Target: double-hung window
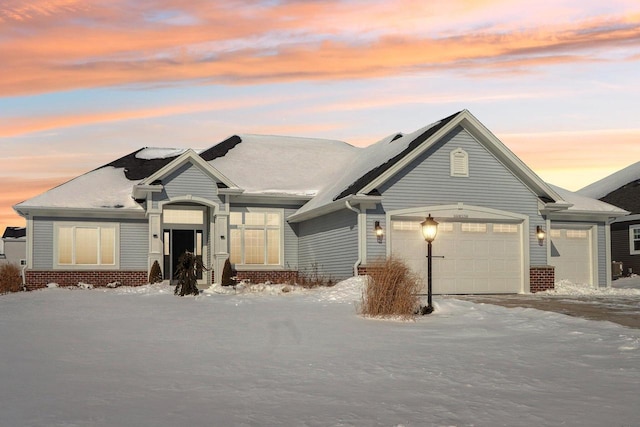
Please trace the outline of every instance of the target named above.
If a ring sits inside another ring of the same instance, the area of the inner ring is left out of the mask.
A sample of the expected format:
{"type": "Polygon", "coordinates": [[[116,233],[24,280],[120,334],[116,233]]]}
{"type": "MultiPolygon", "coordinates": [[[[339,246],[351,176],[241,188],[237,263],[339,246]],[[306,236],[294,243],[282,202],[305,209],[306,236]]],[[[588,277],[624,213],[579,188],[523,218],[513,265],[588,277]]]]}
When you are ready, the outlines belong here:
{"type": "Polygon", "coordinates": [[[238,266],[244,265],[257,266],[282,266],[283,250],[283,209],[269,209],[259,210],[249,209],[244,211],[236,211],[230,212],[229,224],[230,230],[230,262],[238,266]]]}
{"type": "Polygon", "coordinates": [[[629,227],[630,250],[630,255],[640,255],[640,225],[633,225],[629,227]]]}
{"type": "Polygon", "coordinates": [[[54,268],[96,268],[111,269],[118,268],[119,250],[119,226],[115,223],[54,223],[54,268]]]}

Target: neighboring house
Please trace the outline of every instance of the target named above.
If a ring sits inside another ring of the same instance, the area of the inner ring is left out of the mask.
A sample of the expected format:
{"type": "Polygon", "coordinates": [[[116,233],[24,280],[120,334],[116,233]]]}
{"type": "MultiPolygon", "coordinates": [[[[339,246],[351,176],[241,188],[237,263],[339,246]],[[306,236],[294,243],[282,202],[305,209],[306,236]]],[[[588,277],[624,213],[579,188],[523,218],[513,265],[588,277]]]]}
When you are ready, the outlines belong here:
{"type": "Polygon", "coordinates": [[[229,258],[239,277],[260,281],[282,282],[313,271],[339,280],[365,271],[371,263],[392,254],[404,258],[420,275],[426,272],[426,246],[418,226],[430,213],[440,224],[434,247],[434,265],[434,293],[511,293],[532,292],[553,287],[554,277],[608,286],[610,273],[608,220],[627,213],[603,202],[582,197],[547,185],[466,109],[409,134],[395,134],[363,149],[338,141],[269,136],[236,135],[206,150],[143,148],[13,207],[27,220],[28,288],[44,287],[48,282],[105,284],[114,281],[132,285],[145,283],[150,266],[158,260],[166,279],[173,277],[178,256],[186,250],[194,252],[213,270],[201,272],[200,287],[220,282],[225,260],[229,258]],[[547,233],[540,242],[536,236],[539,230],[547,233]],[[376,236],[376,228],[382,228],[383,237],[376,236]]]}
{"type": "Polygon", "coordinates": [[[26,227],[6,227],[4,232],[0,241],[0,265],[10,263],[20,266],[21,265],[26,265],[26,227]]]}
{"type": "Polygon", "coordinates": [[[621,269],[617,274],[627,276],[631,274],[640,274],[640,162],[637,162],[580,190],[579,193],[589,197],[596,198],[629,211],[630,215],[618,218],[611,222],[611,258],[616,263],[622,263],[621,269]]]}

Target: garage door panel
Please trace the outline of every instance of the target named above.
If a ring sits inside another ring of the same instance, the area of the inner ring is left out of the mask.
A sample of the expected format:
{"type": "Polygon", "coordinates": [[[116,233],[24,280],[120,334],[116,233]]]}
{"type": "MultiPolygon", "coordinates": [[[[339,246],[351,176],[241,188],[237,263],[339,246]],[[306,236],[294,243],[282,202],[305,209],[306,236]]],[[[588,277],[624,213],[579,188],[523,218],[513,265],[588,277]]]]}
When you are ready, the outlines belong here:
{"type": "Polygon", "coordinates": [[[568,280],[574,283],[583,283],[592,284],[593,281],[592,276],[593,269],[591,232],[587,229],[580,230],[572,229],[553,228],[550,233],[551,255],[549,263],[555,267],[555,280],[568,280]]]}
{"type": "MultiPolygon", "coordinates": [[[[521,291],[522,281],[522,252],[521,225],[514,226],[517,232],[494,232],[490,223],[482,224],[467,224],[463,232],[462,223],[449,222],[446,232],[439,233],[433,244],[433,286],[434,294],[486,293],[515,293],[521,291]]],[[[426,244],[418,231],[409,231],[397,232],[396,227],[392,227],[394,231],[391,237],[392,250],[394,254],[407,260],[410,266],[423,275],[426,288],[426,244]]],[[[502,231],[506,227],[498,228],[502,231]]],[[[513,225],[509,228],[514,229],[513,225]]]]}

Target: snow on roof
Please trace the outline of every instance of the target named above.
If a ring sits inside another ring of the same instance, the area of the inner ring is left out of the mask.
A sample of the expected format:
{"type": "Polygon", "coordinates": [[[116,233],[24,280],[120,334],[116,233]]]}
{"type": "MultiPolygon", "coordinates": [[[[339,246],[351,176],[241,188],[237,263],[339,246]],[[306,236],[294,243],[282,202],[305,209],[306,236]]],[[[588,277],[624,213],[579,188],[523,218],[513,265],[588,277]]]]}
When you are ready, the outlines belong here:
{"type": "Polygon", "coordinates": [[[183,153],[188,149],[182,148],[169,148],[151,147],[147,147],[137,152],[135,155],[136,158],[145,160],[158,159],[163,159],[173,157],[177,157],[183,153]]]}
{"type": "Polygon", "coordinates": [[[132,186],[137,183],[126,178],[123,168],[115,168],[111,166],[105,166],[80,176],[48,191],[16,205],[16,208],[25,207],[54,207],[77,208],[108,208],[131,209],[142,209],[131,197],[132,186]]]}
{"type": "Polygon", "coordinates": [[[294,137],[254,135],[238,135],[242,142],[235,144],[224,156],[208,161],[211,165],[222,173],[247,193],[261,193],[307,195],[314,195],[323,187],[324,183],[332,181],[336,175],[346,168],[358,149],[342,141],[294,137]]]}
{"type": "Polygon", "coordinates": [[[594,212],[609,213],[619,215],[625,215],[627,212],[617,207],[599,200],[576,193],[554,185],[548,184],[557,194],[561,196],[563,200],[573,205],[568,210],[569,212],[573,211],[586,212],[594,212]]]}
{"type": "Polygon", "coordinates": [[[627,167],[604,178],[577,191],[581,195],[594,198],[599,199],[633,181],[640,180],[640,161],[627,167]]]}
{"type": "Polygon", "coordinates": [[[409,134],[403,134],[395,133],[369,146],[360,149],[350,163],[348,168],[335,178],[328,183],[317,196],[298,210],[297,214],[303,213],[320,207],[330,203],[360,178],[391,159],[400,154],[408,148],[410,143],[414,141],[418,136],[441,122],[436,122],[409,134]]]}

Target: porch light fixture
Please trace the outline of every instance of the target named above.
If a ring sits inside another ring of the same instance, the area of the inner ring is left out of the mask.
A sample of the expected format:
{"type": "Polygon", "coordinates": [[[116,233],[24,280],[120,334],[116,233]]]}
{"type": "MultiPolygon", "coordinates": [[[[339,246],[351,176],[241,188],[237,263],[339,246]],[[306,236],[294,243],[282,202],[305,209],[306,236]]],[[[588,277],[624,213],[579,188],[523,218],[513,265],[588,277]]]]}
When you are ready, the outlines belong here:
{"type": "Polygon", "coordinates": [[[538,226],[537,225],[536,232],[536,236],[538,240],[540,246],[542,246],[546,235],[545,231],[542,227],[538,226]]]}
{"type": "Polygon", "coordinates": [[[375,224],[374,229],[378,243],[382,243],[384,232],[383,228],[381,226],[379,221],[375,221],[375,224]]]}
{"type": "Polygon", "coordinates": [[[428,273],[428,293],[427,306],[421,310],[421,314],[429,314],[433,312],[432,299],[432,243],[435,239],[437,232],[438,222],[433,219],[430,214],[421,224],[421,230],[424,238],[428,245],[428,252],[427,256],[428,268],[427,275],[428,273]]]}

